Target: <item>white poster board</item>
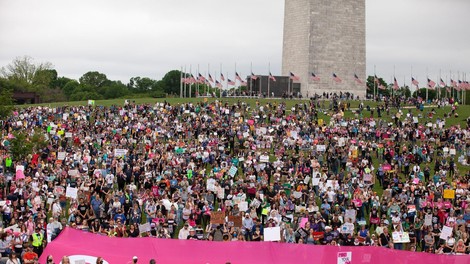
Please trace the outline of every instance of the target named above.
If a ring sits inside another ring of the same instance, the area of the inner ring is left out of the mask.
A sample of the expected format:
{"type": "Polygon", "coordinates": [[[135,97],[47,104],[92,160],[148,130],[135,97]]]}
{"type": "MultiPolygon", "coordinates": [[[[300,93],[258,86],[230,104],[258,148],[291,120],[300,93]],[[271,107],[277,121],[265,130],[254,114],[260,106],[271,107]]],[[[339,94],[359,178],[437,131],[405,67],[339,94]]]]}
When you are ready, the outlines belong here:
{"type": "Polygon", "coordinates": [[[216,180],[212,178],[211,178],[207,180],[207,187],[206,187],[208,191],[216,192],[214,191],[216,191],[216,187],[215,186],[216,180]]]}
{"type": "Polygon", "coordinates": [[[128,150],[126,149],[115,149],[114,152],[114,156],[117,157],[124,157],[127,153],[128,150]]]}
{"type": "Polygon", "coordinates": [[[261,155],[260,158],[260,162],[264,162],[265,163],[269,162],[269,156],[267,155],[261,155]]]}
{"type": "Polygon", "coordinates": [[[452,236],[452,231],[453,231],[452,227],[446,226],[444,226],[442,230],[440,235],[440,239],[446,240],[450,237],[452,236]]]}
{"type": "Polygon", "coordinates": [[[318,186],[320,181],[320,178],[314,178],[316,177],[312,178],[312,185],[314,186],[318,186]]]}
{"type": "Polygon", "coordinates": [[[66,197],[74,199],[77,199],[78,188],[68,187],[66,189],[66,197]]]}
{"type": "Polygon", "coordinates": [[[140,224],[139,227],[139,231],[142,235],[142,233],[150,232],[151,230],[150,222],[149,224],[148,222],[144,224],[140,224]]]}
{"type": "Polygon", "coordinates": [[[426,214],[425,217],[424,225],[427,226],[431,226],[432,224],[432,215],[430,214],[426,214]]]}
{"type": "Polygon", "coordinates": [[[393,231],[392,236],[393,243],[410,243],[410,241],[409,234],[406,232],[394,232],[393,231]]]}
{"type": "Polygon", "coordinates": [[[57,159],[60,160],[64,160],[66,155],[66,152],[58,152],[57,159]]]}
{"type": "Polygon", "coordinates": [[[248,209],[248,202],[244,201],[243,201],[238,204],[240,212],[246,212],[248,209]]]}
{"type": "Polygon", "coordinates": [[[269,228],[264,228],[264,241],[279,241],[281,240],[281,236],[280,227],[271,227],[269,228]]]}
{"type": "Polygon", "coordinates": [[[229,171],[229,175],[232,177],[234,177],[236,174],[238,170],[237,167],[233,166],[232,165],[229,171]]]}

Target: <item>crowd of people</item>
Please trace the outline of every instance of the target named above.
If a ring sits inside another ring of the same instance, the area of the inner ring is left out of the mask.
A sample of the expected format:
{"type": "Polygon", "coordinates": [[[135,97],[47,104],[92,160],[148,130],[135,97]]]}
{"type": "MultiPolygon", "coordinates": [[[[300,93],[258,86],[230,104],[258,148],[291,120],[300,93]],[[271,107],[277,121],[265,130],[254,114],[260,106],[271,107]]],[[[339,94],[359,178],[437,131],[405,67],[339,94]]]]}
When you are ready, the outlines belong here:
{"type": "Polygon", "coordinates": [[[333,96],[328,101],[312,100],[300,101],[288,109],[284,100],[248,105],[241,101],[231,104],[221,101],[180,104],[159,103],[138,105],[129,101],[123,106],[94,106],[32,107],[16,109],[2,124],[0,187],[2,222],[0,253],[5,257],[34,259],[40,256],[45,245],[57,237],[66,226],[112,237],[142,237],[226,241],[263,241],[265,228],[280,227],[280,242],[319,245],[376,246],[413,251],[468,254],[470,250],[470,195],[469,191],[470,131],[468,124],[449,126],[447,120],[456,118],[457,104],[446,102],[448,115],[436,118],[434,108],[423,108],[413,111],[396,101],[386,100],[371,108],[364,102],[356,109],[349,109],[349,104],[333,96]],[[20,133],[28,133],[27,142],[38,132],[45,136],[46,144],[20,159],[14,157],[13,139],[20,133]]]}

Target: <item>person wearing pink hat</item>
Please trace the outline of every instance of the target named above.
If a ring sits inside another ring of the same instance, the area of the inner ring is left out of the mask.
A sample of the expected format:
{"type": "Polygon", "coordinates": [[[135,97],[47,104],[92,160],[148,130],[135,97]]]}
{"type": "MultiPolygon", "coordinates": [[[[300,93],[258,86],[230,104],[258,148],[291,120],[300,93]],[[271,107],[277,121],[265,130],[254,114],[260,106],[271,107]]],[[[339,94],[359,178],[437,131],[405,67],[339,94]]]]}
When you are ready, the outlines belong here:
{"type": "Polygon", "coordinates": [[[13,232],[14,239],[13,237],[12,242],[12,243],[14,247],[14,250],[18,256],[20,256],[23,250],[23,241],[21,237],[20,236],[21,233],[19,232],[13,232]]]}

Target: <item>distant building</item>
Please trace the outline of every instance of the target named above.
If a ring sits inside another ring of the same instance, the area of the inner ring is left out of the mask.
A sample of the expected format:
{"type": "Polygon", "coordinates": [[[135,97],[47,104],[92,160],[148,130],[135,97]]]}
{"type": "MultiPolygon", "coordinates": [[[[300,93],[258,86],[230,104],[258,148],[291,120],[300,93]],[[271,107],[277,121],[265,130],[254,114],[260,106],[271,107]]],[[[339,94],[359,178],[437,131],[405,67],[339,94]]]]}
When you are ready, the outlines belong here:
{"type": "Polygon", "coordinates": [[[365,0],[285,0],[285,9],[282,66],[282,74],[288,77],[291,72],[300,77],[301,93],[305,96],[309,94],[315,94],[347,92],[364,97],[366,92],[365,81],[366,77],[365,6],[365,0]],[[310,78],[312,71],[321,79],[316,82],[310,78]],[[339,84],[333,80],[333,72],[343,81],[339,84]],[[354,80],[355,73],[364,84],[360,84],[354,80]]]}
{"type": "Polygon", "coordinates": [[[40,98],[38,94],[34,92],[14,92],[12,96],[15,104],[36,104],[40,103],[40,98]]]}
{"type": "Polygon", "coordinates": [[[250,82],[250,77],[248,77],[247,86],[247,91],[257,96],[261,94],[262,96],[269,97],[277,97],[277,98],[290,95],[296,96],[301,92],[300,83],[294,82],[287,76],[274,76],[276,81],[270,80],[268,75],[258,75],[256,80],[251,80],[250,82]]]}

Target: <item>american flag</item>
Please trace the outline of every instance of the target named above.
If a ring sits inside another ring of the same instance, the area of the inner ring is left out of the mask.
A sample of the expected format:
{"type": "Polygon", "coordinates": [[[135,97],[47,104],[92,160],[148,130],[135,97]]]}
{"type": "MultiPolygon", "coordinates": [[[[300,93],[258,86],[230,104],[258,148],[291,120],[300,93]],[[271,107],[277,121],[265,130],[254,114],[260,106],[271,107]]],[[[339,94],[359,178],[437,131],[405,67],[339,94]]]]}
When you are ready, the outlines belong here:
{"type": "Polygon", "coordinates": [[[451,90],[448,86],[448,88],[446,88],[446,90],[449,94],[451,91],[451,90]]]}
{"type": "Polygon", "coordinates": [[[276,82],[276,80],[274,76],[273,76],[271,72],[269,72],[269,79],[275,82],[276,82]]]}
{"type": "Polygon", "coordinates": [[[295,81],[299,81],[300,79],[300,77],[291,72],[290,73],[290,79],[294,80],[295,81]]]}
{"type": "Polygon", "coordinates": [[[218,87],[220,90],[222,88],[222,84],[218,81],[216,79],[215,83],[217,88],[218,87]]]}
{"type": "Polygon", "coordinates": [[[246,81],[242,81],[241,84],[243,86],[247,86],[247,82],[246,81]]]}
{"type": "Polygon", "coordinates": [[[197,82],[196,79],[193,74],[191,74],[189,79],[191,80],[189,80],[190,84],[193,84],[197,82]]]}
{"type": "Polygon", "coordinates": [[[447,86],[446,85],[442,78],[440,80],[440,85],[443,87],[447,86]]]}
{"type": "Polygon", "coordinates": [[[413,76],[412,79],[412,84],[416,86],[417,88],[419,86],[419,82],[415,79],[414,78],[413,76]]]}
{"type": "Polygon", "coordinates": [[[204,82],[205,82],[206,78],[202,75],[199,73],[198,76],[199,81],[204,82]]]}
{"type": "Polygon", "coordinates": [[[251,76],[252,81],[253,80],[256,80],[258,78],[252,71],[251,76]]]}
{"type": "Polygon", "coordinates": [[[357,83],[359,84],[363,84],[363,81],[359,79],[360,78],[356,75],[358,74],[354,74],[354,78],[357,83]]]}
{"type": "Polygon", "coordinates": [[[236,71],[235,78],[235,79],[241,81],[239,82],[243,82],[243,81],[238,73],[236,71]]]}
{"type": "Polygon", "coordinates": [[[463,89],[464,89],[464,83],[460,80],[458,80],[458,86],[457,86],[459,91],[463,89]]]}
{"type": "Polygon", "coordinates": [[[225,78],[223,74],[221,73],[220,75],[221,81],[225,81],[225,78]]]}
{"type": "Polygon", "coordinates": [[[457,82],[455,80],[451,79],[450,78],[451,85],[452,87],[456,87],[457,86],[457,82]]]}
{"type": "Polygon", "coordinates": [[[379,82],[379,80],[377,76],[378,75],[374,75],[374,82],[378,84],[379,82]]]}
{"type": "Polygon", "coordinates": [[[466,90],[470,90],[470,83],[467,81],[463,82],[465,83],[465,88],[466,90]]]}
{"type": "Polygon", "coordinates": [[[229,85],[235,85],[235,82],[229,79],[227,79],[228,86],[229,85]]]}
{"type": "Polygon", "coordinates": [[[213,83],[214,81],[211,75],[212,74],[207,75],[209,76],[209,81],[213,83]]]}
{"type": "Polygon", "coordinates": [[[434,89],[434,88],[436,85],[436,83],[430,79],[428,77],[427,81],[428,79],[428,87],[432,89],[434,89]]]}
{"type": "Polygon", "coordinates": [[[334,72],[332,76],[333,78],[333,80],[337,83],[341,83],[342,81],[334,72]]]}
{"type": "Polygon", "coordinates": [[[378,88],[382,90],[386,90],[386,87],[384,86],[380,83],[378,86],[378,88]]]}
{"type": "Polygon", "coordinates": [[[205,84],[209,87],[211,87],[211,84],[209,80],[207,79],[205,79],[205,84]]]}
{"type": "Polygon", "coordinates": [[[399,88],[399,86],[396,78],[394,76],[394,81],[393,88],[396,90],[400,89],[399,88]]]}
{"type": "Polygon", "coordinates": [[[312,72],[310,78],[312,81],[320,81],[320,77],[316,76],[315,73],[312,72]]]}

